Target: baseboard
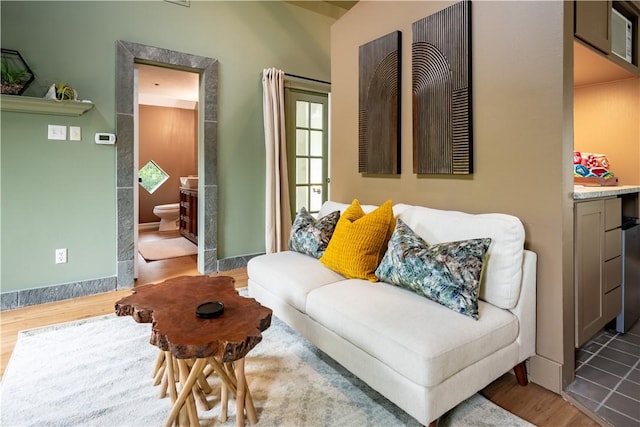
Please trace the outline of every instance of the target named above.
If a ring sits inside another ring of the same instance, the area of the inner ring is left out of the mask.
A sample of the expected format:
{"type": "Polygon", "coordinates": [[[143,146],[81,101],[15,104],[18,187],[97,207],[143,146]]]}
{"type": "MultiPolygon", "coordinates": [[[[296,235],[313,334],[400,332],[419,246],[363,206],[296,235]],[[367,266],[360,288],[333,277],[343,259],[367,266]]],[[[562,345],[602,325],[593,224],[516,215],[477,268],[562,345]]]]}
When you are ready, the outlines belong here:
{"type": "Polygon", "coordinates": [[[159,222],[150,222],[148,223],[142,223],[138,224],[138,230],[158,230],[159,228],[159,222]]]}
{"type": "Polygon", "coordinates": [[[556,362],[539,355],[535,355],[529,359],[529,379],[533,382],[557,394],[560,394],[562,390],[561,383],[562,385],[562,366],[556,362]]]}
{"type": "Polygon", "coordinates": [[[225,258],[217,260],[217,271],[219,272],[232,270],[246,267],[249,260],[252,258],[264,254],[262,253],[255,253],[257,254],[252,254],[234,257],[225,258]]]}
{"type": "MultiPolygon", "coordinates": [[[[20,308],[40,304],[117,290],[117,280],[116,276],[102,278],[69,283],[48,286],[37,288],[5,292],[0,293],[0,311],[20,308]]],[[[217,260],[216,264],[218,272],[227,271],[246,267],[249,260],[254,257],[263,254],[261,253],[226,258],[217,260]]],[[[140,224],[140,226],[145,226],[152,223],[140,224]]]]}
{"type": "Polygon", "coordinates": [[[14,291],[0,293],[0,311],[15,309],[40,304],[68,299],[100,293],[116,290],[116,276],[100,278],[82,281],[14,291]]]}

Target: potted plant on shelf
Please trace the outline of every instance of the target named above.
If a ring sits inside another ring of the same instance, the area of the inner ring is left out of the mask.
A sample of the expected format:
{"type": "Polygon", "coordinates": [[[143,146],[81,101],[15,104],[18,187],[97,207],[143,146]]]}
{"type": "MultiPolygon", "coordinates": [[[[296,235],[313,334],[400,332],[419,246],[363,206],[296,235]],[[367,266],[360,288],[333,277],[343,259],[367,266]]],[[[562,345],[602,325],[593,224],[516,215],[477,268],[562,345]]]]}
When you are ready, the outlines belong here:
{"type": "Polygon", "coordinates": [[[61,101],[66,100],[78,100],[77,91],[70,86],[66,83],[62,82],[58,82],[52,84],[49,88],[48,92],[45,94],[45,98],[53,99],[61,101]]]}
{"type": "Polygon", "coordinates": [[[30,83],[34,80],[34,76],[26,63],[18,51],[6,49],[1,49],[1,56],[0,72],[1,78],[1,94],[21,95],[26,89],[30,83]]]}

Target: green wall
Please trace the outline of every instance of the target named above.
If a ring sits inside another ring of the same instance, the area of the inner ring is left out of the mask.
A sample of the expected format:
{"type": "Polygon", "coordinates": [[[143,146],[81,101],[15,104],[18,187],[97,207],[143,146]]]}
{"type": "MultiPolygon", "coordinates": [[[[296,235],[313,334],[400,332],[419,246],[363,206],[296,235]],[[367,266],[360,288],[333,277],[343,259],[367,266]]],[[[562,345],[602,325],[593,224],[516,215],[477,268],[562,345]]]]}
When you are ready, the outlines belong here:
{"type": "Polygon", "coordinates": [[[41,97],[52,82],[63,80],[72,85],[83,99],[90,99],[96,106],[79,118],[3,112],[1,116],[0,171],[1,289],[5,292],[116,275],[115,147],[93,144],[95,132],[115,132],[115,57],[117,39],[213,58],[219,60],[218,129],[218,175],[219,183],[218,258],[225,258],[252,254],[264,251],[264,149],[261,76],[263,68],[275,66],[290,73],[326,80],[330,79],[330,27],[335,20],[283,2],[215,2],[193,1],[186,7],[163,1],[123,2],[108,1],[100,2],[15,2],[3,0],[0,4],[2,48],[19,50],[36,75],[36,80],[24,95],[41,97]],[[82,126],[81,142],[47,140],[47,124],[82,126]],[[69,250],[69,264],[54,264],[54,249],[65,247],[69,250]]]}

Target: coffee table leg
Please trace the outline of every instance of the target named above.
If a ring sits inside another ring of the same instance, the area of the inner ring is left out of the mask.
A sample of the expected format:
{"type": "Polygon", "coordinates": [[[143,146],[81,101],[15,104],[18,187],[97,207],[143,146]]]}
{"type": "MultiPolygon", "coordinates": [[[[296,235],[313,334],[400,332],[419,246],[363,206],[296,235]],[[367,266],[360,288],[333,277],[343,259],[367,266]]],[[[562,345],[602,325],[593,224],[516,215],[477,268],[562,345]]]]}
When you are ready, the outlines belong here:
{"type": "Polygon", "coordinates": [[[154,369],[153,376],[154,380],[153,385],[157,385],[160,384],[162,377],[163,377],[166,365],[165,364],[165,356],[164,351],[160,350],[158,353],[158,355],[154,369]]]}
{"type": "Polygon", "coordinates": [[[237,395],[236,396],[236,427],[244,427],[244,407],[246,392],[246,380],[244,374],[244,358],[235,361],[236,367],[237,395]]]}
{"type": "MultiPolygon", "coordinates": [[[[231,390],[225,381],[221,381],[221,422],[226,422],[228,415],[228,405],[229,393],[231,390]]],[[[221,366],[224,371],[228,376],[229,381],[233,381],[234,377],[230,376],[233,375],[232,371],[229,369],[230,363],[222,363],[221,366]]]]}
{"type": "Polygon", "coordinates": [[[238,426],[244,426],[244,411],[246,410],[248,420],[251,425],[258,423],[257,416],[246,380],[245,373],[245,359],[243,358],[236,361],[235,364],[236,369],[237,393],[236,399],[237,411],[243,417],[237,417],[236,424],[238,426]]]}
{"type": "MultiPolygon", "coordinates": [[[[196,409],[193,391],[194,386],[197,381],[194,381],[194,383],[191,387],[191,393],[188,394],[186,398],[185,404],[188,416],[189,424],[191,426],[199,426],[198,414],[196,409]]],[[[186,361],[182,359],[178,359],[178,364],[179,366],[181,383],[186,385],[188,377],[190,374],[189,367],[186,361]]],[[[200,374],[200,373],[196,376],[196,380],[200,374]]]]}
{"type": "Polygon", "coordinates": [[[173,405],[168,417],[165,423],[165,427],[171,427],[185,401],[192,391],[192,388],[198,377],[202,372],[207,363],[207,358],[202,358],[196,360],[186,380],[182,385],[181,391],[173,405]]]}
{"type": "Polygon", "coordinates": [[[174,360],[172,355],[168,350],[165,354],[166,371],[167,373],[165,377],[167,381],[167,387],[169,388],[170,396],[172,403],[176,401],[177,397],[177,392],[175,384],[178,378],[175,372],[174,360]]]}

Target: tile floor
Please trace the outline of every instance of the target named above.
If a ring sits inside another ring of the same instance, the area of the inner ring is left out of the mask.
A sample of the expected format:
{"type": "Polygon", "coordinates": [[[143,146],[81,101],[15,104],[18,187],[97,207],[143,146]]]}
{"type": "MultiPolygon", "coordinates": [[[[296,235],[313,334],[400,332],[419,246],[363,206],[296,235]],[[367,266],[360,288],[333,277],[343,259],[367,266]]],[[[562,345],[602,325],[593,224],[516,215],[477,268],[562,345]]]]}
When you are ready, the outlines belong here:
{"type": "Polygon", "coordinates": [[[610,424],[617,427],[640,426],[640,320],[626,334],[620,334],[613,331],[605,331],[581,348],[576,355],[576,377],[573,383],[566,389],[567,393],[593,411],[610,424]]]}

